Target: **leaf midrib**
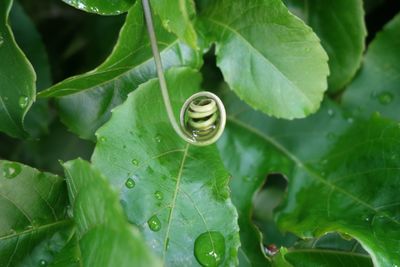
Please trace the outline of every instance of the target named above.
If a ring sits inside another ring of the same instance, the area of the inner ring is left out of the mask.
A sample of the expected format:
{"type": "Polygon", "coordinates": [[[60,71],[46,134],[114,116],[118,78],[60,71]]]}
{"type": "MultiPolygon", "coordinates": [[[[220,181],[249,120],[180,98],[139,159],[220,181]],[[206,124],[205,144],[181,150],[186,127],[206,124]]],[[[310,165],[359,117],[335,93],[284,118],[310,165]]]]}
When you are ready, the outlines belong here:
{"type": "MultiPolygon", "coordinates": [[[[326,180],[317,173],[313,171],[309,168],[296,156],[285,147],[274,139],[255,128],[249,125],[248,125],[236,118],[228,117],[228,121],[229,121],[251,132],[265,140],[289,158],[295,163],[297,167],[302,168],[305,172],[309,174],[309,176],[317,180],[326,186],[338,191],[354,200],[357,203],[371,210],[377,214],[379,212],[376,208],[365,202],[360,199],[344,189],[326,180]]],[[[381,214],[387,218],[394,223],[400,225],[400,222],[390,217],[386,214],[381,214]]]]}
{"type": "Polygon", "coordinates": [[[27,230],[26,230],[8,235],[2,236],[0,237],[0,241],[2,241],[11,238],[24,235],[27,234],[33,233],[57,226],[70,223],[73,221],[70,219],[64,219],[62,220],[56,221],[48,224],[44,224],[37,227],[33,227],[27,230]]]}

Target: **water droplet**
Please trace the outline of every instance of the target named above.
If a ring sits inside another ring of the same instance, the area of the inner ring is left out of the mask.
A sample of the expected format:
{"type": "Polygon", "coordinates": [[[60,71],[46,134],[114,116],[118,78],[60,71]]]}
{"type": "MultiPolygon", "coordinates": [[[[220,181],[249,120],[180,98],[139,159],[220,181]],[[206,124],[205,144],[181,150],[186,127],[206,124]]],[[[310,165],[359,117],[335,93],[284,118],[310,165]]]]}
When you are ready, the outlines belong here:
{"type": "Polygon", "coordinates": [[[135,182],[132,178],[128,178],[125,182],[125,186],[129,189],[130,189],[134,188],[136,184],[135,182]]]}
{"type": "Polygon", "coordinates": [[[362,220],[366,222],[371,222],[372,220],[373,215],[365,214],[367,215],[362,216],[362,220]]]}
{"type": "Polygon", "coordinates": [[[347,122],[350,124],[351,124],[355,121],[354,120],[352,117],[348,117],[350,118],[347,118],[347,122]]]}
{"type": "Polygon", "coordinates": [[[107,138],[103,136],[99,138],[99,140],[101,143],[105,143],[107,140],[107,138]]]}
{"type": "Polygon", "coordinates": [[[11,163],[12,162],[8,163],[4,163],[3,168],[2,175],[6,178],[10,179],[14,178],[20,174],[22,169],[20,165],[16,163],[11,163]]]}
{"type": "Polygon", "coordinates": [[[21,96],[19,99],[19,106],[22,108],[28,107],[27,106],[29,102],[29,101],[28,97],[24,96],[21,96]]]}
{"type": "Polygon", "coordinates": [[[328,112],[329,117],[333,117],[335,114],[335,112],[331,109],[329,109],[328,112]]]}
{"type": "Polygon", "coordinates": [[[46,260],[42,259],[39,261],[39,266],[47,266],[47,264],[48,264],[46,260]]]}
{"type": "Polygon", "coordinates": [[[161,228],[161,223],[159,219],[156,215],[153,215],[147,222],[150,229],[155,232],[159,231],[161,228]]]}
{"type": "Polygon", "coordinates": [[[139,161],[136,159],[132,159],[132,161],[131,161],[134,166],[138,166],[139,165],[139,161]]]}
{"type": "Polygon", "coordinates": [[[213,232],[207,232],[203,233],[196,238],[194,246],[194,253],[197,260],[202,266],[210,266],[214,267],[219,266],[224,258],[225,252],[225,240],[223,235],[219,232],[211,231],[213,232]]]}
{"type": "Polygon", "coordinates": [[[163,193],[160,191],[156,191],[154,194],[155,198],[158,200],[162,200],[163,198],[163,193]]]}
{"type": "Polygon", "coordinates": [[[162,136],[158,135],[153,139],[158,143],[162,142],[161,141],[161,137],[162,136]]]}
{"type": "Polygon", "coordinates": [[[171,31],[170,26],[170,20],[163,20],[162,23],[164,28],[165,28],[170,32],[171,31]]]}
{"type": "Polygon", "coordinates": [[[394,95],[392,93],[388,92],[383,92],[378,95],[378,99],[380,103],[380,104],[384,105],[388,105],[389,104],[393,101],[394,97],[394,95]]]}

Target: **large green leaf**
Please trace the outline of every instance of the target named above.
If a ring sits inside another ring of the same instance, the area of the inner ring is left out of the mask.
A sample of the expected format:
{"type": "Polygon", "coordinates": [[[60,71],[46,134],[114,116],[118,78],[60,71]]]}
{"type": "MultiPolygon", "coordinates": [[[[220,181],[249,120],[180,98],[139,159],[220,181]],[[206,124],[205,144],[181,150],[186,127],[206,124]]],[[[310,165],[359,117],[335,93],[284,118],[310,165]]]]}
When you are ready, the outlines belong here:
{"type": "Polygon", "coordinates": [[[23,125],[25,115],[35,99],[35,73],[30,63],[18,46],[15,41],[10,27],[8,23],[8,17],[12,4],[12,0],[5,0],[0,2],[0,92],[0,131],[4,132],[15,137],[22,137],[26,136],[23,125]]]}
{"type": "Polygon", "coordinates": [[[106,0],[108,1],[100,0],[64,0],[62,1],[78,9],[93,13],[104,15],[114,15],[122,13],[128,11],[129,9],[136,0],[106,0]]]}
{"type": "Polygon", "coordinates": [[[271,162],[267,165],[254,166],[254,168],[268,168],[267,172],[282,172],[289,178],[288,196],[279,214],[279,223],[282,229],[293,232],[302,237],[320,236],[327,232],[337,231],[355,237],[371,255],[376,266],[391,266],[399,263],[400,255],[398,250],[400,239],[398,228],[399,208],[400,199],[396,189],[400,183],[398,157],[400,153],[400,148],[395,141],[399,138],[400,130],[397,124],[383,119],[376,116],[367,121],[361,121],[345,116],[334,104],[326,103],[318,114],[307,119],[289,123],[284,121],[268,119],[235,100],[227,100],[228,106],[229,121],[225,136],[221,143],[220,148],[224,157],[236,148],[227,147],[243,147],[257,157],[251,158],[248,153],[237,154],[236,164],[241,164],[244,159],[253,162],[255,158],[264,157],[271,162]],[[241,140],[248,140],[244,146],[241,140]],[[238,135],[238,128],[243,130],[238,135]],[[267,151],[262,149],[270,147],[267,151]]]}
{"type": "MultiPolygon", "coordinates": [[[[40,36],[35,27],[35,26],[18,2],[14,2],[10,15],[10,23],[16,40],[20,47],[24,52],[34,68],[37,76],[36,86],[38,91],[48,87],[52,84],[49,62],[45,48],[40,36]]],[[[40,100],[35,102],[25,117],[25,127],[30,136],[36,137],[48,131],[48,126],[50,119],[50,114],[47,100],[40,100]]]]}
{"type": "Polygon", "coordinates": [[[191,19],[195,14],[196,11],[193,0],[171,0],[167,1],[163,0],[151,0],[152,7],[154,8],[154,12],[159,15],[162,20],[162,24],[166,29],[175,33],[180,39],[184,41],[193,48],[196,49],[197,45],[197,36],[193,25],[191,19]]]}
{"type": "Polygon", "coordinates": [[[286,0],[290,8],[294,10],[296,15],[299,15],[308,25],[312,27],[321,40],[322,45],[327,52],[329,57],[330,76],[328,78],[329,90],[333,92],[343,89],[351,81],[360,65],[365,45],[366,30],[364,20],[363,0],[337,0],[328,2],[317,0],[286,0]]]}
{"type": "Polygon", "coordinates": [[[371,259],[355,240],[346,240],[342,238],[337,234],[327,234],[320,238],[303,241],[295,245],[295,247],[289,249],[281,248],[279,254],[274,256],[273,261],[274,262],[273,266],[280,267],[305,266],[313,266],[318,267],[320,266],[335,267],[339,266],[348,267],[346,266],[373,267],[371,259]]]}
{"type": "MultiPolygon", "coordinates": [[[[228,186],[229,176],[222,164],[215,146],[197,147],[185,143],[173,130],[168,119],[158,84],[158,80],[154,79],[144,84],[131,94],[123,105],[115,109],[111,120],[97,132],[98,142],[92,159],[94,165],[104,173],[115,187],[119,188],[122,202],[129,221],[137,225],[144,235],[147,242],[162,258],[166,266],[209,266],[232,266],[236,264],[237,252],[239,241],[236,211],[230,200],[228,186]]],[[[166,72],[166,76],[174,109],[176,113],[185,99],[199,89],[200,75],[195,71],[184,68],[173,69],[166,72]]]]}
{"type": "MultiPolygon", "coordinates": [[[[129,12],[125,24],[122,29],[117,43],[112,53],[106,61],[93,71],[67,79],[40,93],[39,95],[49,97],[57,97],[64,96],[59,101],[60,115],[63,122],[75,133],[84,138],[89,139],[94,138],[94,133],[110,116],[110,110],[121,103],[126,97],[128,93],[136,89],[138,85],[156,76],[154,63],[143,15],[141,4],[137,3],[129,12]]],[[[157,18],[155,26],[164,67],[168,68],[175,65],[188,65],[198,69],[202,63],[201,53],[193,50],[179,41],[176,36],[162,29],[161,23],[157,18]]]]}
{"type": "Polygon", "coordinates": [[[378,111],[386,117],[399,121],[400,117],[398,107],[400,103],[400,65],[398,64],[400,60],[400,15],[398,15],[384,27],[383,31],[378,34],[375,39],[370,45],[367,52],[362,69],[356,78],[345,92],[343,96],[343,104],[350,109],[356,116],[369,117],[373,112],[378,111]]]}
{"type": "Polygon", "coordinates": [[[290,13],[280,0],[240,0],[234,1],[223,0],[210,2],[201,13],[202,18],[199,22],[200,31],[212,41],[216,42],[217,63],[222,71],[225,80],[240,98],[246,101],[249,105],[270,115],[289,119],[303,117],[317,110],[323,97],[323,93],[327,88],[327,76],[329,71],[327,62],[328,58],[317,37],[309,27],[290,13]]]}
{"type": "Polygon", "coordinates": [[[105,177],[91,166],[88,162],[78,159],[64,164],[73,216],[77,229],[77,235],[79,243],[80,256],[83,266],[119,266],[121,267],[130,266],[134,263],[135,266],[161,266],[141,239],[139,232],[131,225],[127,222],[120,205],[117,193],[111,189],[105,177]]]}
{"type": "Polygon", "coordinates": [[[42,173],[37,170],[18,163],[7,161],[0,161],[0,266],[38,266],[40,262],[50,262],[55,254],[60,250],[68,238],[70,230],[71,220],[65,217],[65,207],[67,200],[67,196],[65,188],[65,183],[61,177],[47,173],[42,173]]]}

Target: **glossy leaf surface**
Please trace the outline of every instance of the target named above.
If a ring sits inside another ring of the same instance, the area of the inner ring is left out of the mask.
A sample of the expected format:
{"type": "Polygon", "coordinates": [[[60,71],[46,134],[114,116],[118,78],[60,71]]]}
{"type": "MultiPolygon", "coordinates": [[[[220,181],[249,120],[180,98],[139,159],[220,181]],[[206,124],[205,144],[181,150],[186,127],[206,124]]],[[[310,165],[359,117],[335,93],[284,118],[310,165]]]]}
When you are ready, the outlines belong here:
{"type": "Polygon", "coordinates": [[[137,266],[160,266],[156,259],[150,252],[141,239],[139,232],[130,224],[126,220],[119,202],[118,195],[110,187],[106,179],[86,161],[79,159],[64,164],[73,216],[77,229],[77,236],[79,243],[80,256],[83,266],[131,266],[133,262],[137,266]]]}
{"type": "MultiPolygon", "coordinates": [[[[137,3],[129,12],[125,23],[122,29],[117,43],[112,53],[101,66],[90,72],[66,79],[38,95],[49,97],[62,97],[59,101],[59,105],[61,118],[71,131],[86,139],[93,139],[94,132],[109,119],[111,109],[123,102],[129,92],[133,91],[140,84],[156,76],[155,68],[143,15],[141,4],[137,3]]],[[[198,68],[202,65],[201,55],[179,41],[177,37],[163,29],[160,21],[156,19],[155,26],[159,47],[165,69],[177,65],[186,65],[198,68]]]]}
{"type": "Polygon", "coordinates": [[[67,238],[71,221],[65,218],[65,207],[67,200],[67,196],[63,179],[58,176],[42,172],[19,163],[1,160],[0,163],[0,213],[1,217],[0,224],[0,266],[38,266],[39,262],[43,260],[47,262],[51,261],[53,257],[62,247],[67,238]]]}
{"type": "Polygon", "coordinates": [[[62,1],[76,8],[87,12],[99,14],[104,15],[116,15],[128,11],[129,9],[136,0],[106,0],[108,1],[100,0],[64,0],[62,1]]]}
{"type": "Polygon", "coordinates": [[[197,44],[197,35],[191,20],[195,15],[195,5],[193,0],[151,0],[151,4],[153,8],[155,14],[159,15],[162,21],[162,25],[169,31],[173,32],[182,40],[187,44],[196,50],[197,44]]]}
{"type": "MultiPolygon", "coordinates": [[[[280,172],[289,178],[288,196],[280,211],[278,221],[282,230],[291,231],[302,237],[319,236],[327,232],[337,231],[355,237],[371,255],[376,266],[390,266],[398,263],[399,256],[398,217],[399,195],[395,192],[399,184],[398,162],[397,158],[400,152],[400,147],[392,140],[397,140],[400,131],[397,124],[380,118],[376,116],[367,121],[360,121],[345,116],[334,104],[326,103],[324,107],[318,114],[307,119],[289,123],[284,121],[268,119],[235,101],[227,101],[231,104],[227,111],[232,113],[225,139],[233,141],[224,143],[220,147],[224,156],[230,154],[223,151],[234,151],[242,146],[254,156],[245,153],[237,154],[237,164],[247,158],[257,158],[262,155],[271,161],[268,172],[280,172]],[[269,154],[261,150],[268,145],[273,148],[269,154]],[[243,132],[237,136],[237,127],[247,131],[247,135],[243,132]],[[245,146],[239,141],[244,139],[249,140],[245,146]],[[274,150],[279,152],[280,156],[275,156],[274,150]]],[[[262,170],[265,165],[253,166],[262,170]]]]}
{"type": "Polygon", "coordinates": [[[4,132],[14,137],[22,137],[26,136],[23,125],[25,115],[35,99],[35,82],[36,78],[35,73],[28,60],[20,49],[15,41],[9,23],[8,25],[9,15],[13,0],[5,0],[0,2],[0,92],[0,131],[4,132]]]}
{"type": "Polygon", "coordinates": [[[238,96],[254,108],[276,117],[290,119],[303,117],[317,110],[323,97],[323,93],[328,88],[326,79],[329,71],[327,62],[328,58],[317,37],[309,27],[290,13],[280,0],[255,0],[247,1],[243,0],[233,1],[225,0],[221,1],[209,1],[202,12],[199,26],[201,33],[216,43],[217,64],[220,68],[225,80],[238,96]]]}
{"type": "Polygon", "coordinates": [[[321,40],[321,42],[329,57],[330,76],[328,78],[329,91],[334,92],[343,89],[352,79],[360,66],[365,46],[365,38],[367,34],[364,19],[363,0],[340,0],[325,2],[317,0],[287,0],[289,8],[312,28],[321,40]]]}
{"type": "MultiPolygon", "coordinates": [[[[160,255],[165,266],[233,266],[236,262],[239,240],[236,211],[230,200],[228,186],[229,176],[222,164],[215,146],[195,147],[184,142],[173,130],[166,113],[157,80],[153,79],[142,85],[128,97],[127,101],[115,110],[110,121],[97,132],[98,142],[92,159],[95,166],[107,176],[112,184],[120,190],[120,198],[129,221],[137,225],[145,237],[146,241],[160,255]]],[[[166,72],[166,76],[174,111],[178,112],[185,99],[198,90],[201,78],[197,72],[184,68],[173,69],[166,72]]]]}
{"type": "MultiPolygon", "coordinates": [[[[37,77],[36,83],[37,91],[49,87],[52,83],[49,63],[46,51],[40,35],[39,34],[34,24],[25,12],[22,6],[18,2],[14,2],[10,15],[10,23],[17,42],[21,49],[22,49],[33,66],[35,70],[37,77]]],[[[50,119],[50,115],[48,107],[48,100],[37,100],[32,106],[26,116],[24,121],[26,130],[31,136],[36,137],[43,133],[48,132],[48,126],[50,119]]]]}
{"type": "Polygon", "coordinates": [[[379,111],[384,116],[399,121],[400,117],[398,109],[400,102],[400,66],[398,63],[400,60],[400,15],[398,15],[390,22],[389,22],[370,45],[367,52],[362,69],[358,75],[345,92],[343,96],[343,104],[347,107],[357,116],[368,117],[375,111],[379,111]]]}

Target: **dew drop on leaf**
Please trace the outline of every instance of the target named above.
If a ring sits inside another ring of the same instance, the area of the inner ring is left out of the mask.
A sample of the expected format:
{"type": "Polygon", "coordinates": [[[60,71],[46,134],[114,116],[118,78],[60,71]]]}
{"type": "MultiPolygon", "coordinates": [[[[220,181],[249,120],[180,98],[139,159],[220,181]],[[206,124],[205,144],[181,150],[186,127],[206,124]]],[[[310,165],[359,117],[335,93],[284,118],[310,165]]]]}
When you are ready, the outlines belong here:
{"type": "Polygon", "coordinates": [[[22,170],[20,165],[16,163],[4,163],[3,167],[2,174],[5,178],[11,179],[14,178],[20,174],[21,170],[22,170]]]}
{"type": "Polygon", "coordinates": [[[163,193],[160,191],[156,191],[154,195],[157,200],[162,200],[163,198],[163,193]]]}
{"type": "Polygon", "coordinates": [[[29,102],[29,100],[27,96],[21,96],[19,99],[19,105],[22,109],[26,107],[27,107],[27,106],[29,102]]]}
{"type": "Polygon", "coordinates": [[[132,159],[132,161],[131,161],[134,166],[138,166],[139,165],[139,161],[136,159],[132,159]]]}
{"type": "Polygon", "coordinates": [[[99,140],[101,143],[105,143],[107,140],[107,138],[103,136],[99,138],[99,140]]]}
{"type": "Polygon", "coordinates": [[[158,143],[162,142],[161,141],[161,137],[162,136],[159,135],[155,136],[154,140],[158,143]]]}
{"type": "Polygon", "coordinates": [[[132,178],[128,178],[125,182],[125,186],[129,189],[130,189],[134,188],[136,184],[135,182],[132,178]]]}
{"type": "Polygon", "coordinates": [[[48,265],[46,264],[48,264],[46,260],[42,259],[39,261],[39,266],[43,267],[46,266],[48,265]]]}
{"type": "Polygon", "coordinates": [[[392,93],[388,92],[383,92],[378,95],[378,99],[380,103],[380,104],[384,105],[388,105],[388,104],[392,103],[393,99],[394,99],[394,95],[392,93]]]}
{"type": "Polygon", "coordinates": [[[151,230],[155,232],[159,231],[161,228],[161,223],[159,219],[156,215],[153,215],[147,222],[150,229],[151,230]]]}
{"type": "Polygon", "coordinates": [[[206,266],[215,267],[220,265],[224,258],[225,252],[225,241],[224,236],[219,232],[214,231],[210,232],[206,232],[201,234],[196,238],[194,246],[194,253],[197,260],[202,266],[206,266]]]}

